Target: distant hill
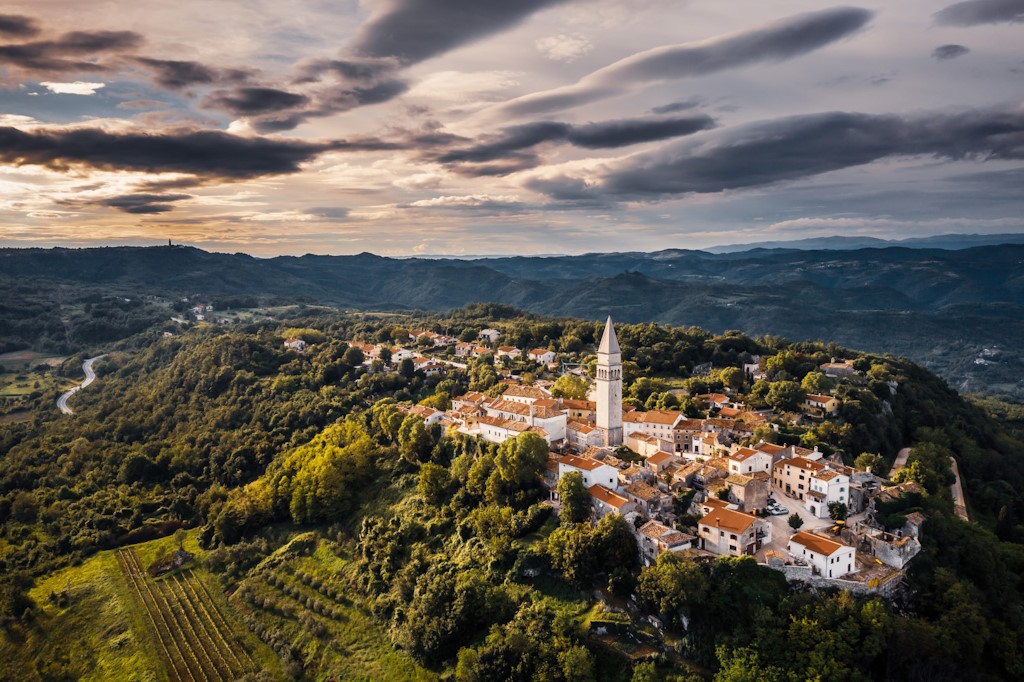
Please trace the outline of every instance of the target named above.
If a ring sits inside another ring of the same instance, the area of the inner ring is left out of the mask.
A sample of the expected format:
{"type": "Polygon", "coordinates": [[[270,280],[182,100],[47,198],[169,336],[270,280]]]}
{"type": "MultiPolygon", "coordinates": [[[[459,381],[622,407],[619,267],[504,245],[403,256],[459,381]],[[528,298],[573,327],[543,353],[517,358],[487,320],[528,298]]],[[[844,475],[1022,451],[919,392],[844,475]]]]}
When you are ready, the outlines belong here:
{"type": "MultiPolygon", "coordinates": [[[[1024,245],[1007,244],[960,249],[891,247],[844,250],[756,250],[718,254],[689,250],[540,257],[511,257],[468,260],[382,257],[374,255],[280,257],[262,260],[243,254],[218,254],[187,247],[117,247],[93,249],[0,249],[0,282],[41,292],[54,291],[65,299],[75,291],[90,290],[210,296],[254,296],[278,301],[319,303],[360,310],[443,310],[476,302],[504,303],[543,314],[581,316],[597,320],[610,313],[617,319],[700,326],[711,330],[738,329],[753,335],[774,334],[797,340],[826,340],[866,350],[907,356],[941,373],[959,389],[1024,398],[1024,245]]],[[[0,316],[24,326],[16,294],[7,292],[0,316]]]]}
{"type": "Polygon", "coordinates": [[[703,250],[717,254],[741,252],[757,249],[835,250],[851,250],[867,248],[883,248],[895,246],[911,248],[957,250],[981,246],[1007,244],[1024,244],[1024,234],[952,234],[893,240],[889,240],[870,237],[852,237],[836,236],[783,241],[772,241],[715,246],[703,250]]]}

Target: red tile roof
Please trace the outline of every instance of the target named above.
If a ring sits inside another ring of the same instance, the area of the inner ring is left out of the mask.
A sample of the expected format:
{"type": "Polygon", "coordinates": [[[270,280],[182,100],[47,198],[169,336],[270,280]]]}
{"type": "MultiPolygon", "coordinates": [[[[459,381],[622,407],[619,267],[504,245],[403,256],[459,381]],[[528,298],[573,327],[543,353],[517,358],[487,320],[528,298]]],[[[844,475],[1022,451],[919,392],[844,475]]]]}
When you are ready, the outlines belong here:
{"type": "Polygon", "coordinates": [[[607,505],[618,509],[629,502],[628,499],[618,494],[599,484],[596,484],[587,489],[591,496],[607,505]]]}

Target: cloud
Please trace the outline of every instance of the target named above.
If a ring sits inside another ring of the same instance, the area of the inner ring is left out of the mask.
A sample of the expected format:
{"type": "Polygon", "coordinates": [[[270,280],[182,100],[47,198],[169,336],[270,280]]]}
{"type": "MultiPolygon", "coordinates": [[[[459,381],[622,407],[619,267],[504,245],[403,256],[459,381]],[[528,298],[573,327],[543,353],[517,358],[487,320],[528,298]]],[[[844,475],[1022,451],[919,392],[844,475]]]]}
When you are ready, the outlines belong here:
{"type": "Polygon", "coordinates": [[[138,110],[155,109],[167,106],[167,103],[158,100],[144,99],[135,99],[121,102],[117,104],[117,109],[138,110]]]}
{"type": "Polygon", "coordinates": [[[510,2],[482,2],[478,0],[434,0],[427,2],[416,0],[390,0],[383,3],[384,8],[363,26],[353,41],[352,51],[359,56],[373,58],[394,58],[404,66],[417,63],[516,25],[536,11],[559,4],[566,0],[517,0],[510,2]]]}
{"type": "Polygon", "coordinates": [[[704,103],[702,98],[695,97],[687,100],[678,101],[654,107],[650,110],[654,114],[662,114],[675,113],[694,109],[700,106],[704,103]]]}
{"type": "MultiPolygon", "coordinates": [[[[537,122],[506,128],[499,134],[471,147],[447,151],[437,156],[436,161],[447,164],[469,163],[474,164],[503,161],[504,165],[499,167],[505,172],[511,172],[535,165],[538,161],[535,155],[523,151],[547,142],[563,142],[586,149],[614,148],[686,135],[714,127],[714,120],[705,114],[686,117],[624,119],[577,125],[556,121],[537,122]]],[[[482,170],[484,175],[498,175],[494,166],[485,166],[482,170]]],[[[477,168],[460,168],[460,172],[477,174],[477,168]]]]}
{"type": "Polygon", "coordinates": [[[408,206],[416,208],[498,208],[518,206],[522,203],[518,195],[471,194],[473,195],[446,195],[412,202],[408,206]]]}
{"type": "Polygon", "coordinates": [[[0,127],[0,162],[17,166],[36,165],[62,170],[77,166],[106,170],[127,170],[154,173],[179,173],[200,177],[230,180],[294,173],[300,170],[300,165],[329,150],[359,147],[358,143],[314,143],[258,138],[244,138],[216,131],[189,131],[163,134],[119,133],[83,128],[72,129],[24,131],[11,127],[0,127]]]}
{"type": "Polygon", "coordinates": [[[307,214],[312,217],[327,220],[344,220],[348,218],[351,210],[345,207],[330,206],[328,207],[316,207],[309,210],[307,214]]]}
{"type": "Polygon", "coordinates": [[[75,81],[70,83],[52,82],[42,82],[39,84],[54,93],[59,94],[69,94],[86,96],[95,94],[97,90],[105,87],[105,83],[75,81]]]}
{"type": "Polygon", "coordinates": [[[965,46],[957,44],[947,44],[935,48],[931,54],[932,58],[941,61],[950,60],[967,54],[971,51],[965,46]]]}
{"type": "Polygon", "coordinates": [[[98,205],[115,208],[131,214],[154,214],[168,212],[173,210],[172,203],[189,199],[193,196],[186,194],[147,194],[143,193],[112,197],[95,202],[98,205]]]}
{"type": "Polygon", "coordinates": [[[454,71],[443,71],[432,73],[416,83],[409,91],[409,97],[428,97],[435,100],[467,101],[498,98],[501,91],[519,84],[520,72],[504,70],[470,72],[454,71]]]}
{"type": "Polygon", "coordinates": [[[948,6],[933,15],[939,25],[960,26],[970,26],[995,23],[1015,23],[1024,22],[1024,3],[1020,0],[969,0],[948,6]]]}
{"type": "Polygon", "coordinates": [[[244,87],[228,91],[220,90],[211,93],[203,100],[203,106],[225,110],[237,116],[255,116],[287,110],[309,103],[309,98],[304,95],[267,87],[244,87]]]}
{"type": "Polygon", "coordinates": [[[99,55],[109,53],[121,53],[138,47],[144,40],[140,34],[130,31],[74,31],[62,35],[55,39],[0,45],[0,65],[35,73],[98,72],[107,70],[106,66],[93,59],[99,55]]]}
{"type": "Polygon", "coordinates": [[[952,114],[942,113],[909,117],[837,112],[804,115],[746,125],[677,144],[652,153],[632,155],[611,163],[596,174],[566,173],[535,177],[527,181],[529,188],[560,199],[584,202],[606,197],[624,200],[696,193],[713,193],[795,180],[895,157],[928,156],[946,159],[1011,160],[1024,159],[1024,111],[987,109],[952,114]]]}
{"type": "Polygon", "coordinates": [[[202,85],[223,82],[236,82],[243,81],[252,75],[249,71],[238,69],[221,69],[212,67],[193,61],[166,60],[141,57],[135,57],[134,61],[150,70],[154,74],[156,82],[163,87],[172,90],[180,90],[196,85],[202,85]]]}
{"type": "Polygon", "coordinates": [[[307,100],[262,111],[255,105],[250,112],[245,105],[247,98],[239,92],[225,93],[207,100],[207,104],[231,111],[237,115],[252,117],[249,123],[253,129],[262,132],[278,132],[292,129],[310,119],[389,101],[407,92],[410,84],[399,74],[403,69],[484,37],[514,26],[538,10],[562,3],[567,0],[517,0],[513,2],[480,2],[476,0],[434,0],[428,3],[417,0],[388,0],[380,4],[384,7],[363,24],[341,58],[312,60],[300,65],[295,84],[317,83],[328,76],[326,87],[308,93],[307,100]]]}
{"type": "Polygon", "coordinates": [[[556,61],[571,62],[593,51],[593,45],[585,36],[579,33],[552,35],[535,41],[536,48],[547,58],[556,61]]]}
{"type": "Polygon", "coordinates": [[[24,38],[37,35],[40,31],[37,21],[30,17],[19,15],[0,14],[0,35],[4,35],[24,38]]]}
{"type": "Polygon", "coordinates": [[[800,14],[754,29],[697,42],[659,47],[632,55],[588,75],[575,84],[523,96],[496,107],[496,114],[533,115],[577,106],[624,93],[642,85],[707,75],[764,61],[782,61],[807,54],[861,30],[874,15],[868,10],[850,7],[841,7],[800,14]]]}

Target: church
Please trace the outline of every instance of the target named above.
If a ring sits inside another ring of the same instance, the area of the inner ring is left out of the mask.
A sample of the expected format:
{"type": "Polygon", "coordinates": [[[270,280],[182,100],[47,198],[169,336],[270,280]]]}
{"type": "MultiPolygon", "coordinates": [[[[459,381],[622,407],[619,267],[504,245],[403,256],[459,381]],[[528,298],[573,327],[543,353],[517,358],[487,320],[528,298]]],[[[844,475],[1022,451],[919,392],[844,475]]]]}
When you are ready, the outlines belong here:
{"type": "Polygon", "coordinates": [[[597,354],[596,379],[596,425],[602,436],[603,445],[610,447],[623,445],[622,411],[622,367],[621,354],[611,317],[609,315],[597,354]]]}

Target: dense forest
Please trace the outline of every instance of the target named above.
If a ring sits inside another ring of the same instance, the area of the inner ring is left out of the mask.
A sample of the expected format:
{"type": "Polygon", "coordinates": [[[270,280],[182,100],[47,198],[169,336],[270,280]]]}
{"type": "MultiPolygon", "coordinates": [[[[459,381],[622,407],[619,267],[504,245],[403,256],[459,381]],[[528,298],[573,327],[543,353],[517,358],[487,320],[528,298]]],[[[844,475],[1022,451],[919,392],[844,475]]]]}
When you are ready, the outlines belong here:
{"type": "MultiPolygon", "coordinates": [[[[548,446],[531,432],[496,446],[403,415],[397,405],[412,402],[444,407],[467,390],[501,392],[495,359],[488,354],[442,377],[426,377],[409,363],[368,371],[350,340],[387,343],[407,340],[409,328],[426,328],[472,340],[485,325],[500,328],[510,345],[550,348],[587,367],[602,325],[579,319],[541,317],[502,305],[478,304],[443,313],[413,315],[292,311],[292,318],[200,326],[165,337],[159,324],[119,341],[96,367],[101,380],[75,397],[75,418],[59,417],[50,394],[38,397],[31,419],[0,430],[0,649],[25,679],[63,679],[85,674],[74,659],[43,667],[54,646],[29,586],[62,567],[80,564],[100,551],[192,529],[206,553],[204,563],[245,614],[250,627],[285,663],[283,675],[318,679],[340,674],[331,657],[309,653],[330,647],[332,611],[323,593],[350,604],[425,676],[442,673],[460,680],[697,680],[1019,679],[1024,676],[1024,455],[1019,416],[1003,403],[968,402],[936,375],[903,358],[850,351],[839,346],[651,323],[618,325],[629,404],[696,411],[693,396],[731,384],[749,405],[783,404],[786,385],[822,381],[815,368],[833,357],[849,358],[865,373],[865,382],[842,387],[842,412],[834,422],[786,424],[768,438],[817,447],[851,464],[865,453],[888,465],[902,446],[914,447],[906,476],[923,490],[884,511],[896,519],[915,510],[926,514],[922,552],[911,565],[905,589],[895,601],[789,587],[782,575],[747,558],[696,562],[664,554],[654,566],[639,568],[634,537],[621,517],[609,516],[593,527],[569,509],[553,518],[540,477],[548,446]],[[632,659],[594,635],[600,629],[658,641],[650,656],[632,659]],[[593,602],[596,588],[612,603],[633,601],[665,626],[659,634],[593,602]],[[959,462],[973,522],[957,519],[949,493],[951,455],[959,462]],[[281,576],[300,582],[286,588],[314,606],[288,620],[281,576]],[[300,567],[325,552],[345,567],[314,577],[300,567]],[[733,371],[759,354],[767,378],[755,382],[733,371]],[[311,344],[305,354],[284,348],[283,339],[297,334],[311,344]],[[694,368],[709,362],[716,369],[695,377],[694,368]],[[31,652],[25,642],[48,643],[31,652]]],[[[80,355],[51,371],[74,377],[80,355]]]]}

